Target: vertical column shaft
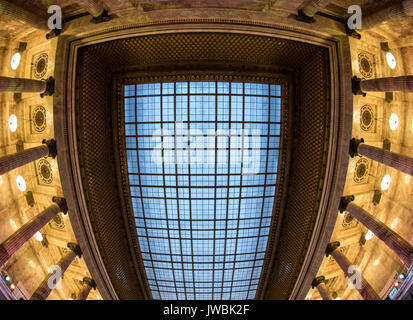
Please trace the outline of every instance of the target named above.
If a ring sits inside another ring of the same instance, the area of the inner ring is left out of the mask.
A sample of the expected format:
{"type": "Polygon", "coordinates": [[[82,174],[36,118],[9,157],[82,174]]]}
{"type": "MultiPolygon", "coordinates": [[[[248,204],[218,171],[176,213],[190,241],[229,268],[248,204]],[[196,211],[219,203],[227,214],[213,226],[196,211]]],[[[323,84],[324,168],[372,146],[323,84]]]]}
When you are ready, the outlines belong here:
{"type": "Polygon", "coordinates": [[[35,28],[42,30],[49,30],[48,27],[47,19],[39,16],[35,14],[35,13],[8,1],[0,1],[0,16],[4,16],[12,20],[16,20],[23,23],[35,28]]]}
{"type": "Polygon", "coordinates": [[[386,22],[395,19],[399,18],[403,18],[413,16],[413,0],[405,0],[400,3],[396,3],[390,6],[379,11],[364,17],[362,23],[362,28],[367,30],[386,22]]]}
{"type": "Polygon", "coordinates": [[[8,77],[0,76],[0,92],[44,92],[47,87],[46,81],[41,80],[37,80],[18,78],[12,78],[8,77]]]}
{"type": "Polygon", "coordinates": [[[368,80],[361,80],[360,85],[361,90],[367,92],[371,91],[382,92],[413,92],[413,75],[409,75],[407,76],[380,78],[368,80]]]}
{"type": "Polygon", "coordinates": [[[78,295],[77,300],[86,300],[92,288],[88,283],[84,283],[80,290],[78,295]]]}
{"type": "Polygon", "coordinates": [[[48,274],[33,294],[29,300],[45,300],[50,294],[54,287],[60,280],[61,277],[75,258],[76,256],[75,251],[69,250],[59,261],[56,266],[61,269],[56,273],[56,277],[53,273],[52,275],[48,274]]]}
{"type": "MultiPolygon", "coordinates": [[[[381,300],[377,293],[374,290],[371,286],[364,278],[365,277],[361,277],[361,284],[360,288],[357,288],[358,291],[363,298],[363,299],[368,300],[381,300]]],[[[351,265],[350,261],[337,249],[334,249],[331,254],[337,263],[343,271],[348,278],[352,275],[350,274],[349,273],[349,268],[351,265]]]]}
{"type": "Polygon", "coordinates": [[[393,168],[400,171],[413,176],[413,158],[403,155],[395,153],[372,146],[362,143],[360,143],[357,149],[357,153],[364,156],[393,168]]]}
{"type": "Polygon", "coordinates": [[[383,223],[363,209],[352,203],[347,205],[347,211],[355,218],[371,231],[390,248],[407,264],[410,265],[413,263],[413,246],[399,235],[392,230],[383,223]]]}
{"type": "Polygon", "coordinates": [[[98,17],[103,14],[104,10],[105,10],[101,1],[97,0],[76,0],[75,2],[80,6],[90,13],[94,18],[98,17]]]}
{"type": "Polygon", "coordinates": [[[61,211],[60,207],[56,204],[52,204],[52,205],[43,211],[35,217],[30,221],[25,224],[2,243],[0,245],[0,267],[15,253],[37,232],[55,216],[61,211]]]}
{"type": "Polygon", "coordinates": [[[85,277],[83,280],[83,284],[81,289],[77,297],[77,300],[86,300],[92,288],[96,289],[96,285],[93,279],[92,279],[85,277]]]}
{"type": "Polygon", "coordinates": [[[331,0],[313,0],[301,9],[306,16],[310,17],[314,17],[317,12],[324,8],[333,1],[331,0]]]}
{"type": "Polygon", "coordinates": [[[323,282],[320,282],[316,287],[320,294],[323,300],[333,300],[331,296],[328,291],[328,290],[326,286],[323,282]]]}
{"type": "Polygon", "coordinates": [[[0,158],[0,175],[4,174],[19,167],[23,166],[40,158],[48,156],[49,152],[49,149],[47,145],[42,145],[37,147],[31,148],[14,154],[6,155],[0,158]]]}

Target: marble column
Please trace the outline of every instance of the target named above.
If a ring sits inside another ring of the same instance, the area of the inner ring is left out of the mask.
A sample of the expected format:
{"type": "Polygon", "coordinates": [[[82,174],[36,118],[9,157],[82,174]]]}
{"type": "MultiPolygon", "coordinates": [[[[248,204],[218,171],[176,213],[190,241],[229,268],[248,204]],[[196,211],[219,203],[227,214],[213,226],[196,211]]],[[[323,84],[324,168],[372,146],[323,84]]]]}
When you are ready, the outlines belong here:
{"type": "Polygon", "coordinates": [[[364,139],[357,139],[353,138],[350,143],[349,153],[352,158],[358,155],[367,157],[373,160],[393,168],[402,172],[409,175],[413,176],[413,158],[400,154],[392,152],[376,147],[364,144],[364,139]]]}
{"type": "Polygon", "coordinates": [[[80,248],[77,244],[73,243],[68,243],[68,248],[70,249],[59,261],[55,266],[57,270],[52,275],[48,274],[38,287],[29,300],[45,300],[49,296],[51,292],[60,280],[62,276],[67,269],[76,257],[77,256],[81,257],[81,252],[80,248]]]}
{"type": "Polygon", "coordinates": [[[42,80],[38,80],[18,78],[13,78],[1,76],[0,79],[0,92],[44,92],[46,88],[46,82],[42,80]]]}
{"type": "MultiPolygon", "coordinates": [[[[345,255],[339,250],[340,242],[333,242],[328,245],[326,252],[327,256],[331,254],[344,273],[348,277],[352,277],[354,274],[350,273],[352,265],[345,255]]],[[[361,274],[361,285],[356,288],[362,297],[366,300],[381,300],[381,299],[368,282],[364,278],[361,274]]]]}
{"type": "Polygon", "coordinates": [[[54,81],[53,77],[50,77],[46,80],[37,80],[21,78],[16,78],[0,76],[0,92],[37,92],[41,93],[41,96],[47,95],[51,96],[54,92],[54,81]]]}
{"type": "Polygon", "coordinates": [[[380,25],[390,20],[404,18],[413,16],[413,0],[406,0],[399,3],[395,3],[390,6],[378,11],[364,17],[362,21],[362,28],[367,30],[380,25]]]}
{"type": "Polygon", "coordinates": [[[67,212],[67,208],[65,199],[63,198],[54,197],[53,200],[55,203],[50,206],[24,225],[10,236],[2,243],[0,245],[0,267],[4,265],[12,255],[16,253],[26,242],[32,238],[35,233],[39,231],[52,219],[60,212],[67,212]]]}
{"type": "Polygon", "coordinates": [[[333,300],[333,299],[328,290],[325,284],[325,277],[321,276],[314,279],[312,284],[312,288],[316,287],[321,296],[323,300],[333,300]]]}
{"type": "Polygon", "coordinates": [[[9,19],[18,21],[26,25],[28,25],[37,29],[48,31],[49,30],[48,25],[48,21],[46,17],[41,17],[36,14],[32,11],[24,8],[11,2],[7,1],[0,1],[0,15],[9,18],[9,19]]]}
{"type": "Polygon", "coordinates": [[[391,77],[366,80],[361,80],[360,84],[360,88],[363,92],[365,91],[388,92],[402,91],[400,92],[413,92],[413,75],[409,75],[407,76],[391,77]]]}
{"type": "Polygon", "coordinates": [[[56,142],[52,139],[50,140],[43,140],[42,145],[32,148],[30,148],[14,154],[7,155],[0,157],[0,176],[10,171],[25,165],[43,157],[49,156],[55,158],[57,155],[56,142]]]}
{"type": "Polygon", "coordinates": [[[104,11],[105,10],[101,1],[97,0],[75,0],[76,3],[83,8],[88,12],[94,17],[97,17],[101,15],[104,11]]]}
{"type": "Polygon", "coordinates": [[[306,5],[302,8],[302,12],[307,16],[310,17],[314,17],[317,12],[329,5],[332,1],[333,0],[312,0],[306,5]]]}
{"type": "Polygon", "coordinates": [[[82,286],[77,297],[77,300],[86,300],[92,288],[95,289],[96,289],[96,284],[94,280],[90,278],[86,277],[84,277],[82,282],[82,286]]]}
{"type": "Polygon", "coordinates": [[[310,23],[314,23],[315,21],[314,17],[317,12],[324,8],[333,1],[331,0],[313,0],[309,2],[303,7],[303,8],[299,10],[297,16],[296,14],[296,19],[303,22],[310,23]]]}
{"type": "Polygon", "coordinates": [[[408,265],[413,265],[413,245],[412,245],[378,219],[370,214],[366,211],[355,204],[350,202],[354,200],[354,196],[348,196],[342,198],[340,203],[340,207],[339,209],[341,212],[346,211],[350,214],[370,230],[391,249],[408,265]]]}
{"type": "Polygon", "coordinates": [[[111,18],[108,13],[108,11],[104,8],[103,3],[99,0],[76,0],[76,3],[83,8],[93,16],[93,18],[91,22],[95,23],[99,23],[107,21],[109,21],[111,18]]]}

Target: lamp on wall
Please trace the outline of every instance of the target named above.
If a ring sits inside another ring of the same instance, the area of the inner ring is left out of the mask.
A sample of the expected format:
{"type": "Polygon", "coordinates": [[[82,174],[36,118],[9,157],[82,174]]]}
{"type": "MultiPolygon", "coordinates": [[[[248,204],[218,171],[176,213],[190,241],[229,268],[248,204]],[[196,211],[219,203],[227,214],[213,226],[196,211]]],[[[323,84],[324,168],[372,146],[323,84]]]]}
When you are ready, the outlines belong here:
{"type": "Polygon", "coordinates": [[[33,235],[34,239],[35,239],[40,242],[44,241],[43,240],[43,236],[40,232],[39,230],[38,232],[37,232],[33,235]]]}
{"type": "Polygon", "coordinates": [[[21,61],[21,53],[26,49],[27,45],[28,44],[24,42],[20,42],[19,45],[19,46],[16,50],[18,51],[14,53],[11,59],[10,64],[12,70],[16,70],[19,66],[21,61]]]}
{"type": "Polygon", "coordinates": [[[381,48],[385,53],[386,51],[386,60],[389,67],[393,70],[396,68],[397,64],[397,63],[396,59],[394,55],[390,50],[389,45],[388,47],[388,42],[382,42],[381,44],[381,48]]]}
{"type": "Polygon", "coordinates": [[[26,183],[23,177],[19,175],[18,177],[17,175],[16,182],[17,186],[20,191],[25,191],[27,187],[26,184],[26,183]]]}
{"type": "Polygon", "coordinates": [[[386,174],[383,178],[380,185],[381,186],[381,190],[384,191],[388,190],[390,186],[391,182],[391,176],[388,174],[386,174]]]}
{"type": "Polygon", "coordinates": [[[399,118],[397,114],[396,113],[392,113],[389,119],[389,120],[390,129],[393,131],[397,130],[397,129],[399,126],[399,118]]]}
{"type": "Polygon", "coordinates": [[[369,229],[365,235],[365,237],[366,241],[370,240],[375,236],[373,232],[370,230],[369,229]]]}
{"type": "Polygon", "coordinates": [[[17,118],[15,114],[11,114],[13,115],[10,115],[8,122],[9,129],[11,132],[15,132],[17,129],[18,124],[17,122],[17,118]]]}

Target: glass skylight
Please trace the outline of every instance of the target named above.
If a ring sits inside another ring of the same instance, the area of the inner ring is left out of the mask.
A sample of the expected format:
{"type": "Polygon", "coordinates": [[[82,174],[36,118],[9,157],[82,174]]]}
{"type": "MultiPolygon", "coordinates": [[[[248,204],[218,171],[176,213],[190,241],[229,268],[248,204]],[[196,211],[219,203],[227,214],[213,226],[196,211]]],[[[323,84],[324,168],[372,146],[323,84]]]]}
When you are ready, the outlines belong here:
{"type": "Polygon", "coordinates": [[[276,185],[280,139],[281,117],[281,86],[272,84],[221,82],[172,82],[129,85],[124,86],[125,131],[130,192],[138,237],[147,276],[154,299],[208,300],[219,299],[254,299],[262,269],[271,222],[276,185]]]}

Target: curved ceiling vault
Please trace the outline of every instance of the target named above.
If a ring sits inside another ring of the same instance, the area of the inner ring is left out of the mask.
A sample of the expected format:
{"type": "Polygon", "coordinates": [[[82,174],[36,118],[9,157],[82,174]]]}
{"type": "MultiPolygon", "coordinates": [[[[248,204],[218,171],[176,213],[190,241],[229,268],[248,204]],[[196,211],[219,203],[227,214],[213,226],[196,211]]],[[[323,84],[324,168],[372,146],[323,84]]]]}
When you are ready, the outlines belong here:
{"type": "Polygon", "coordinates": [[[154,32],[154,26],[119,30],[116,37],[123,33],[122,39],[118,40],[107,33],[98,43],[72,40],[69,55],[71,64],[76,60],[76,75],[69,79],[66,93],[72,91],[77,99],[67,105],[65,122],[58,127],[69,129],[67,137],[76,137],[67,150],[79,169],[77,182],[85,194],[84,213],[92,224],[93,233],[86,236],[95,239],[109,278],[118,297],[122,299],[150,298],[153,294],[150,289],[151,279],[142,256],[142,239],[137,237],[138,212],[134,212],[130,195],[124,133],[124,124],[118,116],[123,107],[123,86],[140,83],[196,81],[237,82],[282,83],[283,94],[280,148],[278,159],[276,192],[263,264],[254,295],[260,299],[286,299],[290,296],[300,274],[312,243],[316,224],[322,231],[327,221],[321,217],[327,214],[320,204],[335,176],[325,174],[340,157],[329,157],[329,153],[336,152],[340,132],[330,130],[332,122],[345,121],[337,111],[343,89],[331,74],[345,56],[335,42],[318,39],[294,39],[295,33],[267,26],[232,23],[237,32],[225,33],[224,25],[210,24],[207,20],[196,23],[180,24],[178,33],[174,24],[163,24],[164,32],[154,32]],[[210,32],[199,32],[200,24],[208,28],[210,32]],[[76,120],[76,128],[68,125],[76,120]],[[248,35],[238,29],[248,29],[248,35]],[[314,113],[321,115],[315,119],[314,113]]]}

